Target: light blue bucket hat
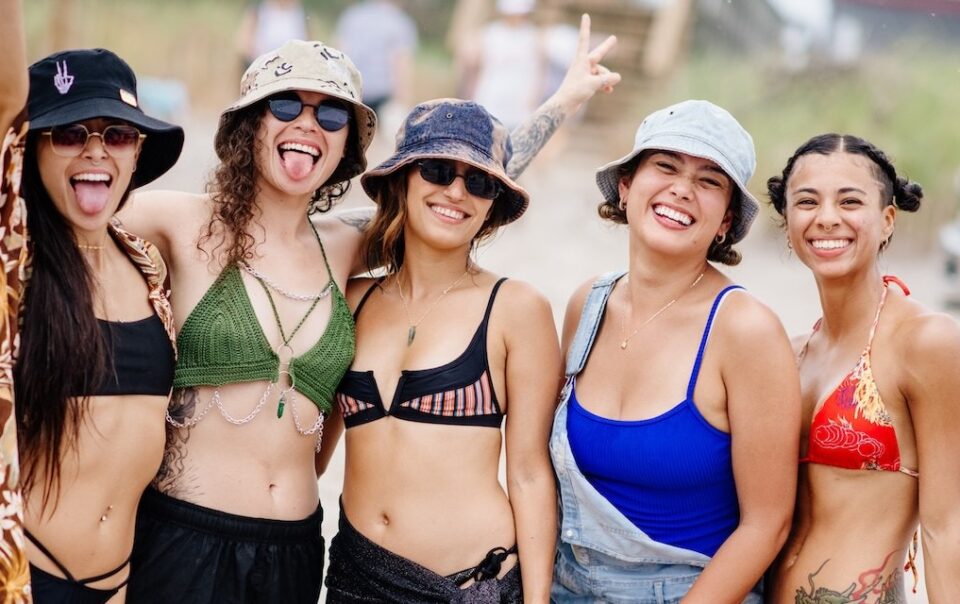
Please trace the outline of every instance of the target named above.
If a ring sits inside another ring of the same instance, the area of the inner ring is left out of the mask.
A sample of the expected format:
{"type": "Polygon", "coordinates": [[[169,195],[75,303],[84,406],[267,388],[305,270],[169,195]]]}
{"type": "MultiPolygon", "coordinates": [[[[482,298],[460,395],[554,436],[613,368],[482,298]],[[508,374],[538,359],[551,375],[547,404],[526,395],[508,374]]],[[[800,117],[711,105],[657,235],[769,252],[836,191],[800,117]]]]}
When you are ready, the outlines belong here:
{"type": "Polygon", "coordinates": [[[731,178],[739,192],[741,204],[739,219],[731,226],[730,239],[734,244],[744,238],[759,211],[759,203],[745,186],[756,170],[756,154],[752,137],[728,111],[706,100],[687,100],[655,112],[646,117],[637,129],[633,151],[623,157],[597,169],[596,182],[606,201],[615,203],[619,201],[617,169],[632,160],[645,150],[653,149],[677,152],[713,161],[731,178]]]}

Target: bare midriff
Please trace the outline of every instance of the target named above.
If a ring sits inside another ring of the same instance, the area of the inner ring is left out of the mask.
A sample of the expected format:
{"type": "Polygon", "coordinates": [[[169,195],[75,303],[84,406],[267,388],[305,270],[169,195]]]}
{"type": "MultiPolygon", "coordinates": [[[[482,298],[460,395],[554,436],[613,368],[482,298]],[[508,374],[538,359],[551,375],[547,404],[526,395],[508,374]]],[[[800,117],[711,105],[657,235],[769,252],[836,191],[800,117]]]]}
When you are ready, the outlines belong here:
{"type": "Polygon", "coordinates": [[[865,596],[864,602],[905,603],[903,567],[908,546],[918,522],[918,485],[916,479],[899,472],[843,469],[817,464],[802,464],[794,526],[775,568],[773,591],[775,604],[806,602],[801,595],[812,596],[820,588],[822,596],[845,593],[856,601],[865,596]]]}
{"type": "MultiPolygon", "coordinates": [[[[242,516],[283,520],[301,520],[316,511],[319,499],[314,460],[318,435],[300,435],[294,423],[296,414],[304,431],[313,426],[320,414],[316,405],[300,393],[286,394],[283,417],[276,417],[281,388],[274,386],[258,414],[243,425],[235,425],[227,421],[215,405],[193,428],[177,430],[178,436],[187,440],[174,439],[168,446],[166,465],[169,478],[157,484],[164,493],[175,498],[213,509],[242,516]]],[[[222,404],[231,417],[242,420],[256,407],[268,386],[266,381],[224,385],[218,389],[222,404]]],[[[215,391],[211,387],[196,388],[198,410],[205,409],[215,391]]]]}
{"type": "MultiPolygon", "coordinates": [[[[498,479],[502,432],[498,429],[418,423],[387,417],[348,430],[346,434],[346,466],[342,505],[349,520],[356,530],[378,545],[444,576],[476,566],[492,548],[512,548],[516,539],[511,505],[498,479]]],[[[504,564],[501,575],[516,564],[509,558],[504,564]]]]}
{"type": "MultiPolygon", "coordinates": [[[[137,508],[142,492],[153,478],[160,464],[165,443],[164,418],[168,397],[147,395],[90,397],[85,421],[80,425],[77,445],[66,450],[61,466],[59,498],[51,497],[45,510],[41,509],[45,476],[40,474],[26,501],[26,527],[78,579],[99,575],[119,567],[131,554],[137,508]]],[[[28,541],[28,558],[38,567],[58,577],[64,574],[32,544],[28,541]]],[[[128,576],[128,568],[89,587],[107,589],[120,583],[128,576]]]]}

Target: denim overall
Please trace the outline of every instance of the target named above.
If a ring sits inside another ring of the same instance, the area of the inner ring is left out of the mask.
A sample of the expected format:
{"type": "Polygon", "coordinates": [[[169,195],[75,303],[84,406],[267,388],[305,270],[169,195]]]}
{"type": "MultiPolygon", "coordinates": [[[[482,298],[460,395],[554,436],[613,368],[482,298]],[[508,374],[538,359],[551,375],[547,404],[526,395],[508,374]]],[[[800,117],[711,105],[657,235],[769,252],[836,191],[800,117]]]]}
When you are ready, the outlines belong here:
{"type": "MultiPolygon", "coordinates": [[[[591,288],[573,341],[568,352],[565,372],[566,380],[555,416],[550,442],[550,451],[559,486],[560,530],[551,599],[553,603],[677,604],[689,590],[711,558],[698,552],[655,541],[637,527],[590,485],[577,466],[567,436],[567,407],[574,378],[583,368],[594,341],[611,291],[624,272],[613,272],[602,276],[591,288]]],[[[744,600],[744,604],[760,604],[762,599],[758,588],[744,600]]]]}

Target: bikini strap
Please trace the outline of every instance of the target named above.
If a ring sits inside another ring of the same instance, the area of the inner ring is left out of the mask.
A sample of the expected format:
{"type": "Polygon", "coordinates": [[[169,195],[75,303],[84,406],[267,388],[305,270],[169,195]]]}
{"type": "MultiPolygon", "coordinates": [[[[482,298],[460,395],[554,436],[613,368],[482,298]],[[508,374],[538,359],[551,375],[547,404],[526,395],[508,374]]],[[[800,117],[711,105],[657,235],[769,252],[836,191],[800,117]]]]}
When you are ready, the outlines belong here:
{"type": "Polygon", "coordinates": [[[714,301],[707,319],[690,379],[688,385],[686,396],[687,400],[692,400],[706,346],[712,329],[712,324],[721,304],[728,293],[734,290],[743,290],[744,288],[739,285],[729,285],[719,292],[714,301]]]}
{"type": "MultiPolygon", "coordinates": [[[[103,580],[116,575],[129,565],[132,553],[124,562],[114,569],[105,573],[84,579],[76,581],[78,584],[85,585],[103,580]]],[[[129,577],[118,585],[110,589],[114,589],[118,590],[128,583],[129,577]]]]}
{"type": "Polygon", "coordinates": [[[24,533],[28,540],[34,544],[40,552],[44,554],[63,574],[65,578],[74,583],[79,583],[66,567],[51,553],[49,549],[45,546],[28,530],[24,526],[24,533]]]}
{"type": "Polygon", "coordinates": [[[870,330],[867,346],[867,350],[870,350],[879,321],[880,315],[885,303],[887,296],[889,283],[895,283],[908,297],[910,294],[910,290],[900,279],[892,275],[885,275],[882,277],[883,289],[880,300],[873,323],[870,330]]]}
{"type": "Polygon", "coordinates": [[[372,293],[374,289],[378,288],[382,283],[386,277],[381,277],[374,281],[363,295],[358,305],[353,314],[354,322],[358,319],[360,312],[365,304],[372,293]]]}
{"type": "Polygon", "coordinates": [[[501,277],[497,281],[492,289],[485,311],[482,321],[485,330],[488,322],[497,293],[501,286],[507,279],[507,277],[501,277]]]}
{"type": "Polygon", "coordinates": [[[322,257],[330,280],[336,288],[336,282],[335,280],[325,252],[325,249],[318,231],[312,219],[308,215],[308,221],[315,235],[321,250],[322,257]]]}

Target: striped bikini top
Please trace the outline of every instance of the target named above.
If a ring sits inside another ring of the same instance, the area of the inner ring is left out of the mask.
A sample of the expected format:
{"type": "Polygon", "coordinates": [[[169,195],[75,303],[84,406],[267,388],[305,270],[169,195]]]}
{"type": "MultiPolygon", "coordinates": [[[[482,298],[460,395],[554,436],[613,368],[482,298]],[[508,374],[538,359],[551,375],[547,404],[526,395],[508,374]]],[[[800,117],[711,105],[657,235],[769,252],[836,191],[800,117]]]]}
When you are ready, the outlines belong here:
{"type": "MultiPolygon", "coordinates": [[[[492,307],[499,288],[506,279],[501,277],[493,287],[482,319],[465,351],[455,359],[439,367],[420,370],[402,370],[389,408],[382,402],[373,371],[347,371],[337,390],[336,398],[347,429],[389,416],[403,420],[426,423],[500,428],[504,416],[491,383],[487,351],[487,328],[492,307]]],[[[354,314],[355,321],[373,289],[379,286],[379,281],[365,293],[354,314]]]]}
{"type": "MultiPolygon", "coordinates": [[[[800,463],[814,463],[849,469],[893,471],[917,477],[918,471],[901,465],[899,444],[892,419],[881,398],[872,372],[871,347],[890,282],[895,283],[909,296],[909,289],[895,276],[883,276],[884,287],[867,343],[856,365],[829,394],[815,413],[810,427],[807,456],[800,459],[800,463]]],[[[806,343],[798,356],[801,362],[807,347],[806,343]]],[[[814,327],[815,333],[819,327],[819,322],[814,327]]]]}

